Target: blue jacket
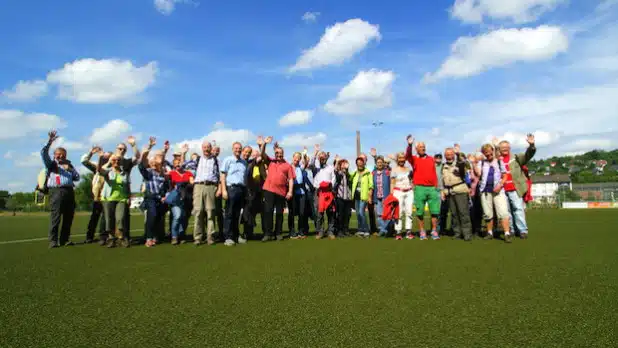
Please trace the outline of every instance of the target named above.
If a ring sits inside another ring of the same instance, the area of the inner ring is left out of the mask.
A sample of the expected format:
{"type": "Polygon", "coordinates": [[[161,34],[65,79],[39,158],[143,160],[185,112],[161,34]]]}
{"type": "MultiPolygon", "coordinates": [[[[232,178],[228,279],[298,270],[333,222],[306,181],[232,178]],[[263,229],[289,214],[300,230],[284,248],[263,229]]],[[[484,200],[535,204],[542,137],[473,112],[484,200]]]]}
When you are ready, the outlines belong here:
{"type": "MultiPolygon", "coordinates": [[[[385,199],[390,193],[390,187],[391,183],[390,176],[390,171],[386,169],[383,169],[383,177],[382,182],[383,194],[383,198],[381,199],[385,199]]],[[[373,177],[374,188],[373,193],[373,202],[377,201],[378,186],[377,185],[377,171],[375,168],[372,173],[373,177]]]]}

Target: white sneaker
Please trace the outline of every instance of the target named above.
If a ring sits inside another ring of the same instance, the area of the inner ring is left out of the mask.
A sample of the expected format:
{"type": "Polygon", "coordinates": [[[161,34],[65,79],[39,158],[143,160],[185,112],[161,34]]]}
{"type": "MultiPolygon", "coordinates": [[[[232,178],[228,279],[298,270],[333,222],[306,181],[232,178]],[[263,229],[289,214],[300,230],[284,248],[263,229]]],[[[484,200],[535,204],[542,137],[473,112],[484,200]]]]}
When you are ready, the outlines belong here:
{"type": "Polygon", "coordinates": [[[364,235],[365,238],[368,238],[372,235],[368,232],[365,232],[364,235]]]}
{"type": "Polygon", "coordinates": [[[238,244],[247,244],[247,240],[241,237],[239,237],[238,240],[238,244]]]}
{"type": "Polygon", "coordinates": [[[234,246],[236,244],[233,240],[229,239],[227,239],[224,244],[226,246],[234,246]]]}

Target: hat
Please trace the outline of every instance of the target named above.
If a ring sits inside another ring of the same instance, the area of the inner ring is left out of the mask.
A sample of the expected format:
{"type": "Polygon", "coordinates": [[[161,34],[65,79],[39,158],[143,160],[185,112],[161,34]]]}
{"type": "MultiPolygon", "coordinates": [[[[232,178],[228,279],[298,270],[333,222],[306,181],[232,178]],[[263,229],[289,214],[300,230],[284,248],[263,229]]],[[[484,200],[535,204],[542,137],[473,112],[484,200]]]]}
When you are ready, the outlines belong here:
{"type": "Polygon", "coordinates": [[[174,152],[173,155],[174,157],[178,156],[182,156],[182,153],[177,151],[178,152],[174,152]]]}

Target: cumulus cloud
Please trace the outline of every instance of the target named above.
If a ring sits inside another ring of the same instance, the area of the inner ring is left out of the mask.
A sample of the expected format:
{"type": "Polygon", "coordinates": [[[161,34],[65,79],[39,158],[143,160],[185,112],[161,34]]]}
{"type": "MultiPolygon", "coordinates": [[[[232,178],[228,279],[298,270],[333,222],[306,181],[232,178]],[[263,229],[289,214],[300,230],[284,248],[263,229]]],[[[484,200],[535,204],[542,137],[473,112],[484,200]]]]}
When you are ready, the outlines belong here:
{"type": "Polygon", "coordinates": [[[188,144],[190,152],[202,153],[201,146],[204,141],[208,141],[221,147],[221,154],[220,158],[230,155],[233,143],[237,141],[244,145],[249,145],[257,138],[251,131],[244,129],[234,129],[222,127],[223,128],[217,128],[201,138],[190,139],[179,142],[173,146],[175,149],[179,149],[184,144],[188,144]]]}
{"type": "Polygon", "coordinates": [[[6,152],[3,156],[4,159],[13,159],[14,153],[15,152],[10,150],[6,152]]]}
{"type": "Polygon", "coordinates": [[[43,164],[41,156],[39,152],[31,152],[31,153],[25,156],[21,156],[18,158],[14,160],[14,162],[17,167],[43,167],[43,164]]]}
{"type": "Polygon", "coordinates": [[[560,27],[542,25],[536,28],[508,29],[501,29],[477,36],[471,37],[459,37],[451,46],[451,54],[435,73],[428,73],[424,76],[423,83],[433,83],[446,78],[463,78],[479,74],[489,69],[506,66],[518,62],[530,62],[548,60],[561,53],[566,52],[569,46],[569,41],[567,36],[560,27]]]}
{"type": "MultiPolygon", "coordinates": [[[[528,146],[527,139],[527,133],[517,132],[507,132],[496,137],[501,141],[505,140],[509,142],[513,147],[518,148],[524,148],[528,146]]],[[[531,133],[535,135],[535,142],[537,146],[547,146],[556,143],[560,138],[560,133],[552,133],[545,131],[540,130],[531,133]]],[[[485,142],[490,143],[493,137],[489,135],[485,138],[485,142]]]]}
{"type": "Polygon", "coordinates": [[[177,4],[195,4],[193,1],[189,0],[154,0],[154,6],[156,10],[162,14],[167,16],[174,12],[175,9],[177,4]]]}
{"type": "Polygon", "coordinates": [[[526,23],[535,21],[544,13],[553,10],[559,5],[568,1],[566,0],[510,0],[506,1],[502,0],[456,0],[454,4],[450,9],[451,17],[458,19],[465,23],[482,23],[484,18],[496,20],[507,20],[516,23],[526,23]]]}
{"type": "Polygon", "coordinates": [[[315,22],[320,15],[320,12],[305,12],[301,18],[305,23],[310,23],[315,22]]]}
{"type": "Polygon", "coordinates": [[[283,127],[298,125],[303,125],[309,123],[313,115],[313,112],[309,110],[297,110],[288,113],[282,117],[279,121],[279,125],[283,127]]]}
{"type": "Polygon", "coordinates": [[[158,71],[157,62],[151,62],[143,66],[134,66],[132,62],[127,60],[109,59],[99,60],[88,58],[65,64],[63,68],[52,71],[47,75],[47,82],[58,86],[57,98],[82,103],[136,102],[144,91],[154,84],[158,71]]]}
{"type": "Polygon", "coordinates": [[[95,144],[104,144],[109,143],[113,141],[122,141],[125,137],[129,136],[132,129],[131,125],[127,122],[123,120],[119,119],[115,119],[110,121],[101,127],[94,130],[89,138],[90,143],[95,144]]]}
{"type": "Polygon", "coordinates": [[[313,134],[301,133],[297,133],[283,136],[280,142],[282,146],[297,147],[308,147],[312,146],[316,144],[323,144],[326,140],[328,136],[324,133],[321,132],[313,134]]]}
{"type": "Polygon", "coordinates": [[[47,94],[48,90],[48,86],[46,82],[41,80],[37,80],[33,81],[20,81],[14,86],[12,90],[6,90],[1,93],[6,99],[10,101],[21,102],[30,102],[34,101],[47,94]]]}
{"type": "Polygon", "coordinates": [[[339,92],[336,98],[327,102],[323,107],[327,112],[335,114],[344,115],[358,114],[392,106],[392,100],[393,102],[392,84],[395,79],[395,74],[391,71],[384,71],[374,69],[366,71],[361,71],[344,87],[339,92]]]}
{"type": "Polygon", "coordinates": [[[48,132],[51,129],[58,129],[66,127],[66,122],[56,115],[41,113],[27,113],[17,110],[0,110],[0,141],[3,140],[19,138],[35,134],[48,132]]]}
{"type": "Polygon", "coordinates": [[[69,150],[83,150],[87,148],[88,147],[84,144],[80,142],[70,141],[68,140],[64,137],[59,137],[54,144],[54,146],[66,148],[64,149],[69,150]]]}
{"type": "Polygon", "coordinates": [[[339,22],[332,26],[328,27],[318,43],[313,47],[304,51],[295,64],[288,70],[291,72],[310,70],[331,65],[339,65],[347,61],[366,48],[371,41],[379,41],[381,38],[378,25],[373,25],[360,19],[351,19],[343,23],[339,22]]]}

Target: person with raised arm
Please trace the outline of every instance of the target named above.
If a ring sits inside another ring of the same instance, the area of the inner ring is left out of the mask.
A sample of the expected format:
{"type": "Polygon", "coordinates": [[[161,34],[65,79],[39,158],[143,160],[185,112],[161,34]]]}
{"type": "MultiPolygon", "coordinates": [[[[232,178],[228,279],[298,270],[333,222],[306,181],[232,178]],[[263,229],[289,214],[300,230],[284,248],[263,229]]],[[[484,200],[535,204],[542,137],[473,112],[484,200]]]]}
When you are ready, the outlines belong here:
{"type": "Polygon", "coordinates": [[[266,168],[262,160],[261,153],[256,149],[252,149],[248,162],[247,170],[245,176],[245,184],[246,188],[245,201],[243,208],[242,216],[244,239],[249,240],[254,238],[254,231],[256,224],[256,218],[259,213],[262,216],[261,221],[262,231],[264,231],[264,220],[263,216],[264,208],[263,191],[262,187],[266,179],[266,168]]]}
{"type": "Polygon", "coordinates": [[[295,176],[293,184],[293,197],[287,201],[288,209],[288,226],[291,239],[304,239],[307,235],[309,230],[307,210],[306,208],[308,191],[307,190],[308,176],[305,170],[307,164],[302,161],[302,155],[299,151],[293,154],[292,161],[292,166],[295,176]],[[298,221],[297,228],[295,228],[295,218],[298,217],[298,221]]]}
{"type": "Polygon", "coordinates": [[[106,233],[106,224],[102,199],[101,201],[101,196],[104,184],[104,180],[97,170],[97,166],[101,166],[108,161],[112,154],[109,152],[103,152],[101,148],[97,146],[93,146],[90,151],[82,156],[81,161],[82,165],[93,173],[92,184],[93,204],[87,228],[85,244],[90,244],[94,242],[95,232],[98,224],[99,226],[99,244],[102,246],[106,245],[108,236],[106,233]],[[100,156],[96,163],[90,160],[96,154],[100,156]]]}
{"type": "Polygon", "coordinates": [[[465,181],[466,173],[466,160],[465,155],[461,153],[458,144],[453,148],[446,148],[444,154],[445,162],[442,166],[442,171],[441,175],[443,188],[441,192],[442,202],[448,202],[452,220],[452,227],[455,239],[463,238],[466,241],[472,241],[472,226],[470,217],[469,192],[469,188],[465,181]]]}
{"type": "Polygon", "coordinates": [[[157,243],[157,238],[161,235],[164,228],[164,219],[166,210],[164,202],[168,187],[168,182],[165,171],[163,153],[158,151],[150,163],[148,155],[156,143],[156,138],[150,136],[148,146],[143,152],[138,168],[143,178],[145,187],[144,200],[144,205],[146,212],[145,237],[145,247],[154,247],[157,243]]]}
{"type": "Polygon", "coordinates": [[[71,246],[75,244],[70,241],[70,234],[76,206],[74,188],[75,182],[79,181],[80,177],[79,173],[67,158],[67,152],[65,148],[59,147],[54,150],[54,155],[53,160],[49,154],[49,150],[54,141],[58,139],[57,131],[53,130],[48,133],[48,141],[41,151],[42,160],[46,170],[46,176],[45,187],[49,190],[50,220],[50,224],[48,233],[49,247],[54,248],[61,246],[71,246]],[[58,233],[60,229],[60,236],[58,233]]]}
{"type": "Polygon", "coordinates": [[[415,238],[412,232],[413,226],[413,212],[414,194],[411,180],[412,172],[406,165],[406,158],[403,152],[396,155],[396,166],[391,172],[391,184],[393,196],[396,198],[399,203],[399,218],[395,224],[395,240],[403,240],[403,233],[405,225],[406,234],[405,238],[411,240],[415,238]]]}
{"type": "Polygon", "coordinates": [[[194,182],[194,177],[192,173],[184,168],[182,158],[184,158],[181,152],[181,156],[175,156],[172,163],[173,168],[169,173],[169,177],[172,191],[168,192],[167,202],[170,207],[171,217],[171,223],[172,245],[177,245],[184,242],[184,236],[186,232],[191,211],[187,211],[187,206],[192,205],[193,196],[190,190],[194,182]]]}
{"type": "Polygon", "coordinates": [[[314,202],[316,214],[316,239],[323,239],[326,235],[330,239],[336,239],[334,232],[334,226],[335,222],[334,217],[335,209],[333,187],[335,180],[334,166],[327,163],[329,155],[325,152],[320,150],[320,145],[317,143],[314,147],[315,150],[314,157],[310,164],[313,174],[313,184],[316,193],[314,197],[314,202]],[[326,216],[328,220],[326,231],[324,229],[324,220],[326,216]]]}
{"type": "Polygon", "coordinates": [[[506,175],[506,171],[499,163],[495,155],[495,147],[491,144],[486,144],[482,146],[482,152],[485,157],[485,159],[478,163],[475,169],[476,175],[480,178],[479,185],[480,198],[484,217],[487,227],[487,234],[485,239],[493,239],[494,215],[494,209],[499,220],[505,232],[504,239],[506,243],[511,243],[511,236],[509,222],[509,216],[506,196],[504,192],[504,185],[507,179],[506,175]]]}
{"type": "MultiPolygon", "coordinates": [[[[220,173],[219,162],[216,156],[212,153],[213,148],[211,143],[205,140],[202,144],[202,155],[190,160],[184,164],[184,168],[195,171],[193,191],[193,209],[192,213],[195,219],[193,236],[195,245],[199,247],[204,241],[206,235],[206,242],[212,246],[215,242],[213,236],[215,232],[215,224],[217,216],[216,211],[216,198],[221,189],[220,184],[220,173]]],[[[182,149],[183,157],[188,151],[188,144],[183,144],[182,149]]]]}
{"type": "Polygon", "coordinates": [[[260,136],[256,141],[260,149],[262,160],[267,167],[267,176],[263,186],[264,194],[264,217],[265,221],[264,225],[265,229],[262,241],[283,240],[282,230],[283,224],[283,211],[287,201],[291,200],[293,196],[295,173],[293,167],[284,159],[284,150],[275,141],[274,146],[275,158],[269,157],[266,152],[266,145],[270,144],[273,138],[269,136],[264,139],[260,136]],[[275,226],[273,231],[273,212],[275,212],[275,226]]]}
{"type": "Polygon", "coordinates": [[[425,205],[428,205],[431,216],[431,221],[432,229],[431,236],[434,241],[440,239],[437,229],[437,222],[440,212],[440,197],[437,190],[438,182],[434,158],[426,154],[426,146],[424,142],[419,142],[416,146],[417,155],[413,155],[412,149],[413,149],[415,140],[412,135],[408,135],[407,140],[408,144],[405,155],[413,170],[414,200],[420,231],[420,240],[427,240],[427,235],[425,229],[424,215],[425,213],[425,205]]]}
{"type": "Polygon", "coordinates": [[[528,235],[528,228],[525,213],[525,207],[523,199],[528,191],[527,177],[524,168],[527,164],[534,156],[536,152],[535,142],[535,138],[533,134],[528,134],[526,140],[528,147],[525,153],[512,155],[511,148],[509,141],[501,141],[498,145],[499,151],[501,156],[500,161],[506,172],[506,181],[504,187],[510,214],[510,230],[514,232],[519,232],[521,239],[527,239],[528,235]]]}
{"type": "Polygon", "coordinates": [[[106,234],[108,235],[107,244],[108,249],[117,246],[118,239],[121,246],[126,247],[130,247],[130,237],[128,231],[125,230],[125,222],[128,202],[131,192],[129,174],[121,168],[122,156],[113,153],[105,164],[98,166],[97,171],[104,180],[104,184],[101,196],[102,196],[106,225],[106,234]]]}
{"type": "Polygon", "coordinates": [[[232,155],[225,159],[221,168],[220,183],[222,199],[226,201],[224,217],[224,221],[223,236],[225,240],[224,246],[232,246],[236,245],[236,240],[241,241],[237,239],[239,235],[239,223],[241,210],[244,204],[246,188],[245,183],[245,179],[248,163],[242,157],[242,144],[236,141],[232,147],[232,155]]]}
{"type": "MultiPolygon", "coordinates": [[[[119,143],[116,148],[115,154],[121,158],[120,165],[122,169],[128,176],[130,181],[131,177],[130,175],[133,168],[140,162],[141,156],[139,149],[136,143],[136,138],[133,136],[129,136],[126,141],[131,147],[133,152],[133,156],[125,158],[127,151],[127,147],[125,143],[119,143]]],[[[129,204],[126,205],[125,218],[123,222],[125,232],[129,234],[130,228],[130,209],[129,204]]]]}

